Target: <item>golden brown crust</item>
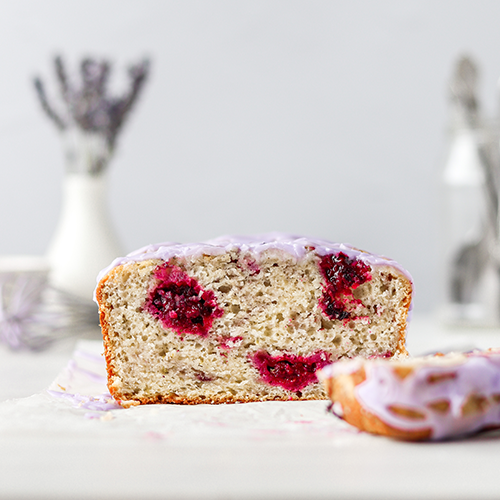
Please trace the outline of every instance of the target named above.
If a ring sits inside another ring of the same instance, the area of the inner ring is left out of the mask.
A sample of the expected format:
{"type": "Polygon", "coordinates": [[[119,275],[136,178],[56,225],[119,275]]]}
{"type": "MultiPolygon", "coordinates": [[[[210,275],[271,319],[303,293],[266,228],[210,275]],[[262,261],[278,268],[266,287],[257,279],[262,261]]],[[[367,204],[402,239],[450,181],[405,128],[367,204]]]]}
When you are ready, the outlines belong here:
{"type": "Polygon", "coordinates": [[[103,292],[106,282],[116,274],[119,273],[122,266],[118,266],[110,271],[98,284],[96,290],[96,300],[99,305],[99,316],[103,341],[104,351],[104,355],[106,362],[107,372],[108,388],[112,396],[123,405],[121,401],[123,399],[129,399],[120,397],[111,385],[111,380],[115,378],[114,366],[112,359],[109,331],[109,324],[107,320],[108,315],[111,308],[107,306],[108,302],[103,292]]]}
{"type": "Polygon", "coordinates": [[[404,314],[401,315],[398,327],[400,334],[397,349],[401,355],[405,356],[409,355],[405,345],[406,343],[406,334],[408,318],[410,311],[411,304],[412,300],[412,287],[411,283],[407,282],[406,287],[405,297],[403,306],[404,308],[404,314]]]}
{"type": "Polygon", "coordinates": [[[116,391],[112,391],[118,393],[111,395],[123,406],[132,406],[142,404],[178,404],[187,405],[210,404],[229,404],[246,403],[268,401],[284,401],[327,400],[327,397],[298,397],[293,395],[289,397],[278,397],[266,398],[258,397],[238,398],[232,397],[210,398],[188,398],[176,395],[160,395],[150,398],[138,398],[130,397],[124,394],[120,394],[116,391]]]}

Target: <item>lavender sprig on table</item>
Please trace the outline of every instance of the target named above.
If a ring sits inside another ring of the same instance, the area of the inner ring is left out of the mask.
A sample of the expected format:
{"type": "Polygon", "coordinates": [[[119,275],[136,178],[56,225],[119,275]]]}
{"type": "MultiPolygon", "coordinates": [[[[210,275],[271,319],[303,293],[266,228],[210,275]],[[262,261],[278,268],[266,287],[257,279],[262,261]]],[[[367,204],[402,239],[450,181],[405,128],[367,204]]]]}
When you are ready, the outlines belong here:
{"type": "Polygon", "coordinates": [[[38,76],[33,80],[38,98],[43,110],[64,136],[67,144],[66,156],[69,171],[78,172],[82,170],[92,174],[99,174],[105,169],[114,150],[119,133],[143,88],[149,74],[150,62],[146,59],[128,67],[129,84],[127,91],[120,97],[109,95],[108,88],[111,65],[110,61],[85,58],[80,63],[79,81],[70,76],[61,57],[57,56],[54,60],[55,71],[61,98],[60,106],[55,106],[48,97],[43,81],[38,76]]]}

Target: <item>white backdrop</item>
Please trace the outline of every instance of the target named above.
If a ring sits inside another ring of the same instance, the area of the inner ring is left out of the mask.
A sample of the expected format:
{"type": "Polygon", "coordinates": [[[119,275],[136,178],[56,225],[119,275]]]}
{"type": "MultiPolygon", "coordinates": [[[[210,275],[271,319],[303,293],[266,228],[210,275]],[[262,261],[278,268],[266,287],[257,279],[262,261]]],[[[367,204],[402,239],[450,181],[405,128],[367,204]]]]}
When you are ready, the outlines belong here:
{"type": "Polygon", "coordinates": [[[150,80],[119,141],[117,153],[110,167],[109,201],[113,219],[127,251],[152,242],[167,240],[192,241],[230,233],[251,233],[276,230],[313,235],[345,242],[397,259],[415,276],[417,312],[431,311],[436,304],[437,290],[439,220],[437,188],[447,121],[447,85],[455,60],[463,53],[474,55],[482,68],[481,91],[487,114],[496,111],[496,81],[500,73],[500,1],[472,0],[231,1],[20,0],[0,3],[0,254],[43,254],[57,223],[63,167],[62,147],[56,130],[39,109],[31,79],[38,74],[49,84],[54,85],[52,59],[59,52],[73,67],[86,54],[113,59],[118,91],[126,64],[147,55],[153,62],[150,80]]]}

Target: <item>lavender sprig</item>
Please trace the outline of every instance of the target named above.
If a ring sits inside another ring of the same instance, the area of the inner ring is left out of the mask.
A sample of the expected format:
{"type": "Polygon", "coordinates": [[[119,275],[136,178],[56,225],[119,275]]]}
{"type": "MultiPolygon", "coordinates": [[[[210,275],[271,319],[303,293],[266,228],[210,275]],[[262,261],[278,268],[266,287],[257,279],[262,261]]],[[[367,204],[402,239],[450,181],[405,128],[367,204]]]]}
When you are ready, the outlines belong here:
{"type": "Polygon", "coordinates": [[[43,82],[39,77],[34,79],[35,89],[43,110],[61,132],[66,132],[72,129],[81,133],[101,136],[107,145],[108,153],[97,151],[88,156],[95,157],[95,164],[87,166],[90,172],[97,173],[103,169],[115,147],[118,135],[143,88],[149,74],[149,60],[145,59],[128,68],[129,86],[124,95],[118,97],[109,95],[108,84],[111,68],[111,62],[104,60],[99,61],[92,58],[85,58],[80,62],[79,83],[71,80],[61,57],[57,56],[54,60],[55,71],[62,102],[62,111],[57,110],[48,99],[43,82]]]}
{"type": "Polygon", "coordinates": [[[54,110],[48,101],[44,87],[43,83],[39,78],[35,78],[34,83],[37,94],[42,107],[42,108],[48,116],[56,125],[59,130],[64,130],[67,126],[65,122],[61,118],[54,110]]]}
{"type": "Polygon", "coordinates": [[[56,76],[59,84],[61,95],[63,99],[67,106],[71,105],[70,91],[70,87],[68,81],[68,77],[61,57],[57,56],[54,60],[54,64],[55,68],[56,76]]]}

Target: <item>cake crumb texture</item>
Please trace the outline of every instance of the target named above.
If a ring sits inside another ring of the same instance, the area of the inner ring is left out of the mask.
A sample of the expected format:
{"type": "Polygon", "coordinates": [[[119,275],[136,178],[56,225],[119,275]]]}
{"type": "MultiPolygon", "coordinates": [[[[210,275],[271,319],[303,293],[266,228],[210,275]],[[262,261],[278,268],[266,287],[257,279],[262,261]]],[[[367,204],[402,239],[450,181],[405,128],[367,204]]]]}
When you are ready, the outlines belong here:
{"type": "Polygon", "coordinates": [[[270,248],[258,253],[248,249],[235,247],[221,252],[172,255],[168,260],[157,258],[128,261],[111,268],[98,284],[95,297],[99,305],[110,391],[117,400],[144,403],[228,403],[253,401],[326,399],[326,393],[316,377],[316,371],[341,358],[403,357],[407,354],[404,346],[407,315],[411,303],[412,283],[406,275],[390,264],[370,265],[364,259],[348,256],[341,252],[319,255],[312,246],[299,258],[277,248],[270,248]]]}

